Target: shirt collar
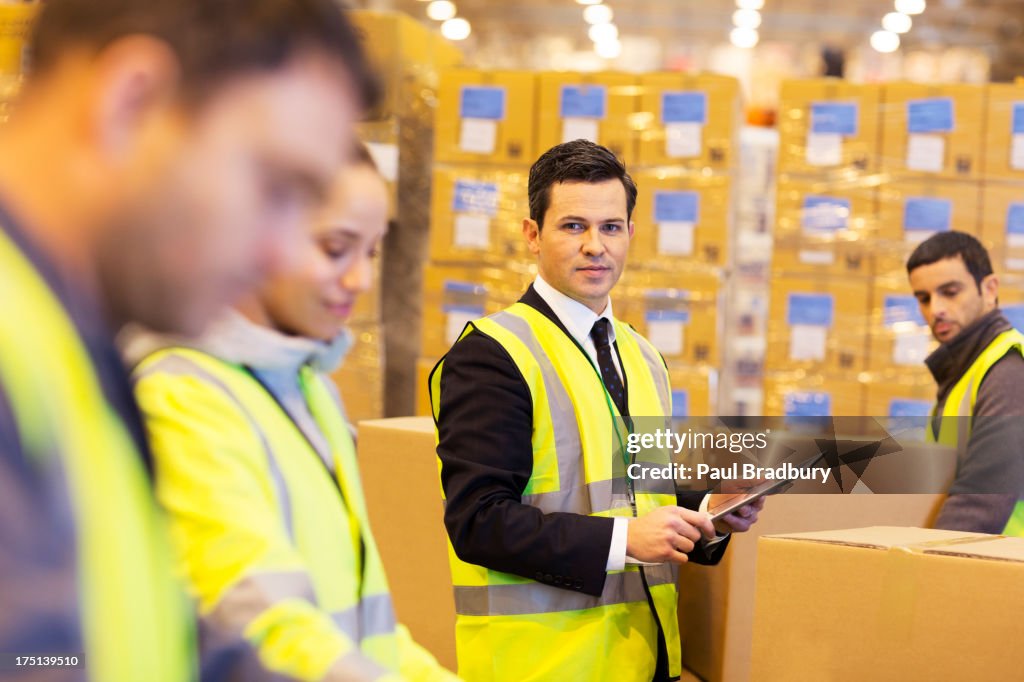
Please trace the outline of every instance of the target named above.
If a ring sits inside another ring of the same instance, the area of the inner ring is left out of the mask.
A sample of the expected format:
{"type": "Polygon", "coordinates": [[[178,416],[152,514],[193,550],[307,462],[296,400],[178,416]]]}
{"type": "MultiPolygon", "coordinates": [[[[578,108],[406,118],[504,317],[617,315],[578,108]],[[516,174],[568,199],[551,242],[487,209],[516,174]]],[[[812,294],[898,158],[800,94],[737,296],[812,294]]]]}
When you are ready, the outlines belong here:
{"type": "Polygon", "coordinates": [[[545,281],[539,274],[533,284],[535,291],[547,304],[576,341],[581,345],[585,345],[590,338],[590,334],[594,324],[600,319],[607,319],[609,323],[609,334],[611,343],[615,343],[615,333],[612,303],[610,297],[603,312],[599,315],[593,312],[590,308],[559,291],[545,281]]]}

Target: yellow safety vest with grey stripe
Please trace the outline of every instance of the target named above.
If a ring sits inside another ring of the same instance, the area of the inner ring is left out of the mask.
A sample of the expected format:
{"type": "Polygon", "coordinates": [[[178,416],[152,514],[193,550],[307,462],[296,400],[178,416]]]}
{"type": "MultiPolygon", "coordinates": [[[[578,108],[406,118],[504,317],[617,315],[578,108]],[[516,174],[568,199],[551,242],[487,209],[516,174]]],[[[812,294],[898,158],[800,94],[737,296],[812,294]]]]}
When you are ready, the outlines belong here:
{"type": "MultiPolygon", "coordinates": [[[[214,640],[243,636],[257,651],[263,667],[297,680],[322,680],[357,673],[367,680],[455,680],[412,640],[407,630],[396,623],[385,574],[368,521],[353,443],[338,403],[322,377],[306,366],[297,377],[309,409],[334,455],[334,475],[291,418],[250,371],[193,349],[173,348],[154,353],[136,367],[136,392],[145,417],[158,469],[158,499],[169,511],[179,566],[199,604],[204,632],[216,633],[214,640]]],[[[219,651],[203,648],[203,662],[215,659],[219,651]]]]}
{"type": "MultiPolygon", "coordinates": [[[[193,633],[184,595],[173,576],[164,520],[160,517],[136,448],[123,424],[108,404],[87,351],[67,313],[43,279],[8,237],[0,230],[0,299],[3,303],[4,324],[0,324],[0,383],[9,400],[24,451],[32,456],[58,455],[69,488],[78,545],[78,578],[85,664],[89,679],[105,682],[180,681],[194,677],[193,633]]],[[[73,654],[81,652],[23,652],[73,654]]]]}
{"type": "MultiPolygon", "coordinates": [[[[448,542],[457,616],[456,637],[460,677],[476,682],[523,682],[527,680],[585,680],[589,682],[650,682],[655,672],[658,623],[664,632],[671,676],[680,675],[681,658],[677,616],[677,568],[672,563],[643,568],[630,564],[622,571],[609,572],[600,598],[464,562],[458,558],[448,542]],[[648,590],[656,611],[657,621],[648,600],[648,590]]],[[[529,387],[533,405],[532,428],[533,468],[521,501],[546,513],[563,512],[601,516],[643,515],[661,506],[677,504],[673,481],[636,481],[634,512],[625,491],[624,468],[618,443],[621,420],[594,365],[584,351],[544,314],[521,302],[505,310],[467,325],[462,337],[474,330],[495,340],[509,353],[529,387]]],[[[616,341],[627,382],[630,416],[662,418],[672,413],[668,372],[658,352],[629,326],[615,320],[616,341]]],[[[445,417],[440,412],[443,358],[430,375],[430,392],[435,421],[445,417]]]]}
{"type": "MultiPolygon", "coordinates": [[[[1024,335],[1016,330],[1009,330],[1000,334],[986,347],[949,392],[941,416],[939,432],[937,438],[930,423],[927,431],[931,440],[957,448],[959,453],[964,453],[971,435],[971,420],[982,381],[992,366],[1010,352],[1018,352],[1024,355],[1024,335]],[[961,431],[959,425],[966,424],[967,428],[961,431]]],[[[1024,537],[1024,501],[1018,501],[1003,532],[1004,535],[1024,537]]]]}

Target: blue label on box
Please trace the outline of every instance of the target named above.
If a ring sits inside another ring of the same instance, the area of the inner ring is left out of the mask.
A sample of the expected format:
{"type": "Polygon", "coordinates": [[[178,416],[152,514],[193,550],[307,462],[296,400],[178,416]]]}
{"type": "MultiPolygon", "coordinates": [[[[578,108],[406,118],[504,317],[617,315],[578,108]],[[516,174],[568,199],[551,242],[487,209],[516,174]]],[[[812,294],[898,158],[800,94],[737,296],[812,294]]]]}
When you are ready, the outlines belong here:
{"type": "Polygon", "coordinates": [[[926,324],[920,310],[919,302],[913,296],[897,295],[889,295],[884,298],[883,309],[885,327],[891,327],[899,323],[910,322],[922,326],[926,324]]]}
{"type": "Polygon", "coordinates": [[[823,392],[795,392],[785,395],[785,417],[820,417],[831,416],[831,397],[829,393],[823,392]]]}
{"type": "Polygon", "coordinates": [[[692,123],[707,124],[707,93],[696,91],[682,91],[680,92],[663,92],[662,97],[662,123],[692,123]]]}
{"type": "Polygon", "coordinates": [[[801,223],[803,230],[810,232],[830,232],[847,229],[851,205],[849,199],[825,196],[810,195],[805,197],[801,217],[801,223]]]}
{"type": "Polygon", "coordinates": [[[484,313],[487,288],[483,285],[471,282],[448,280],[444,282],[442,310],[447,313],[456,312],[463,312],[478,317],[482,317],[484,313]]]}
{"type": "Polygon", "coordinates": [[[606,108],[607,90],[605,86],[591,85],[593,86],[563,86],[561,97],[561,118],[590,118],[603,119],[606,114],[606,108]]]}
{"type": "Polygon", "coordinates": [[[689,311],[685,310],[647,310],[645,313],[645,318],[647,322],[656,321],[667,321],[684,323],[688,323],[690,319],[689,311]]]}
{"type": "Polygon", "coordinates": [[[689,408],[688,391],[684,390],[674,390],[671,392],[672,404],[672,417],[681,418],[685,418],[689,416],[689,408]]]}
{"type": "Polygon", "coordinates": [[[1012,134],[1024,134],[1024,102],[1016,102],[1013,104],[1012,125],[1012,134]]]}
{"type": "Polygon", "coordinates": [[[497,215],[499,192],[497,184],[464,180],[457,180],[454,187],[453,210],[457,212],[477,213],[492,216],[497,215]]]}
{"type": "Polygon", "coordinates": [[[691,191],[656,191],[654,197],[654,219],[656,223],[669,222],[687,222],[695,224],[699,222],[699,209],[700,197],[699,193],[691,191]]]}
{"type": "Polygon", "coordinates": [[[903,399],[892,399],[889,404],[889,412],[887,416],[893,418],[926,417],[929,415],[932,405],[930,401],[903,399]]]}
{"type": "Polygon", "coordinates": [[[931,98],[933,99],[912,100],[907,103],[908,129],[909,133],[948,133],[953,131],[955,125],[953,100],[949,98],[931,98]]]}
{"type": "Polygon", "coordinates": [[[914,197],[907,199],[905,203],[903,225],[905,231],[919,231],[936,232],[947,231],[951,228],[952,202],[946,199],[914,197]]]}
{"type": "Polygon", "coordinates": [[[858,131],[858,120],[859,108],[856,103],[817,102],[811,104],[811,132],[817,134],[836,134],[844,136],[855,136],[858,131]]]}
{"type": "Polygon", "coordinates": [[[789,294],[788,301],[787,320],[789,325],[802,325],[832,327],[834,302],[832,295],[826,294],[795,294],[789,294]]]}
{"type": "Polygon", "coordinates": [[[505,116],[505,106],[506,90],[502,87],[480,86],[463,86],[461,95],[460,117],[467,118],[497,120],[502,120],[505,116]]]}
{"type": "Polygon", "coordinates": [[[1014,305],[1000,306],[1002,313],[1015,329],[1024,332],[1024,304],[1012,304],[1014,305]]]}
{"type": "Polygon", "coordinates": [[[1007,215],[1006,228],[1006,233],[1024,235],[1024,203],[1014,203],[1009,206],[1007,215]]]}

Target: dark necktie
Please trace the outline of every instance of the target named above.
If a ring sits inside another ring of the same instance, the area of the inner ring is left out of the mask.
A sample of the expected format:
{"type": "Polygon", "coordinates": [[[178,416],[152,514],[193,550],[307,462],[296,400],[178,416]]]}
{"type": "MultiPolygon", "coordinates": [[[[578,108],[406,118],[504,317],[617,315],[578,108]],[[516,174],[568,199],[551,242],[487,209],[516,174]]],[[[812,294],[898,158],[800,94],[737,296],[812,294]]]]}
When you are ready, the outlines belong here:
{"type": "Polygon", "coordinates": [[[609,336],[609,321],[605,318],[600,318],[594,325],[591,332],[591,337],[595,344],[600,372],[605,386],[621,415],[626,416],[628,415],[624,385],[616,369],[613,357],[613,351],[609,336]]]}

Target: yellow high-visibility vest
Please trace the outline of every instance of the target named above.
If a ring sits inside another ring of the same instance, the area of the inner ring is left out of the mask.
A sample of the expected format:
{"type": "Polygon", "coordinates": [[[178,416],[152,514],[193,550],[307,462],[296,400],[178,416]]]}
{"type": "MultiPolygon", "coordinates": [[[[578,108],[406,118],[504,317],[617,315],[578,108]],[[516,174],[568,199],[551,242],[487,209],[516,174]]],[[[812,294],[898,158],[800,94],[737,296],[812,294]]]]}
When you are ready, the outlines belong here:
{"type": "MultiPolygon", "coordinates": [[[[999,334],[982,352],[951,389],[946,399],[941,416],[939,432],[937,438],[930,423],[927,430],[929,438],[942,444],[958,448],[958,452],[964,453],[971,434],[972,420],[977,397],[982,381],[992,366],[1009,352],[1014,351],[1024,355],[1024,335],[1014,329],[999,334]],[[964,422],[968,427],[961,431],[957,422],[964,422]]],[[[1004,535],[1024,537],[1024,502],[1018,501],[1003,532],[1004,535]]]]}
{"type": "Polygon", "coordinates": [[[84,662],[90,679],[100,682],[181,681],[194,677],[193,633],[185,597],[173,577],[164,519],[159,515],[138,451],[122,422],[107,402],[87,350],[67,313],[44,280],[13,242],[0,230],[0,299],[3,303],[3,321],[0,325],[0,383],[8,397],[25,452],[37,456],[58,455],[68,484],[76,527],[80,605],[84,643],[84,662]]]}
{"type": "MultiPolygon", "coordinates": [[[[227,632],[248,641],[268,670],[300,680],[320,680],[339,670],[362,671],[366,679],[428,681],[457,679],[413,641],[405,628],[396,623],[384,569],[370,527],[360,482],[354,445],[339,406],[322,376],[305,366],[297,377],[307,404],[333,455],[333,472],[273,396],[248,369],[195,350],[176,347],[155,352],[136,367],[136,391],[150,435],[158,473],[158,499],[169,511],[179,566],[199,604],[201,617],[221,639],[227,632]]],[[[203,650],[204,661],[219,652],[203,650]]]]}
{"type": "MultiPolygon", "coordinates": [[[[461,561],[448,543],[457,614],[456,637],[460,676],[473,682],[524,682],[530,680],[585,680],[589,682],[650,682],[655,672],[658,622],[664,632],[671,676],[680,675],[681,658],[677,616],[677,567],[670,563],[642,568],[634,565],[609,573],[600,598],[461,561]],[[648,591],[657,613],[657,623],[648,600],[648,591]]],[[[635,512],[628,499],[622,458],[622,422],[598,372],[581,348],[545,315],[522,302],[466,326],[462,337],[474,330],[495,340],[508,352],[528,384],[533,404],[533,468],[521,501],[542,511],[601,516],[641,516],[659,507],[677,504],[674,481],[648,480],[635,481],[635,512]]],[[[616,340],[628,386],[628,404],[631,417],[664,419],[672,413],[668,372],[657,350],[630,327],[615,320],[616,340]]],[[[440,412],[443,358],[431,374],[431,398],[435,420],[445,418],[440,412]]]]}

